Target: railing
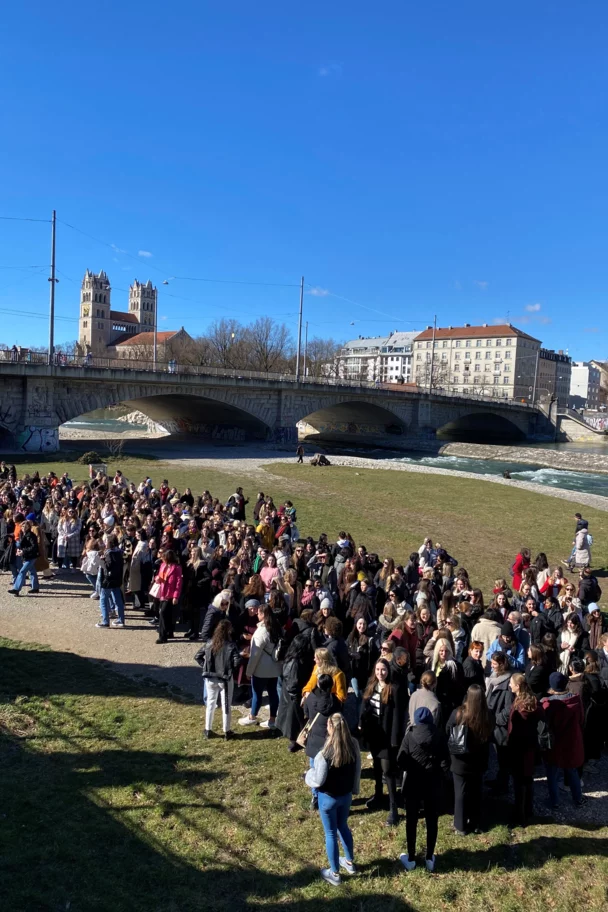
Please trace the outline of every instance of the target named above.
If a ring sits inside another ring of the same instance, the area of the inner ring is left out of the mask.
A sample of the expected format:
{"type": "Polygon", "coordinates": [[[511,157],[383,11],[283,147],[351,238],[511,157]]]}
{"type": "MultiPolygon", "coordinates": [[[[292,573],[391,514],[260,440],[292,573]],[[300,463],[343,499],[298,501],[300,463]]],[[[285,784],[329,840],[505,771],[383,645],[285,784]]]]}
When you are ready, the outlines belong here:
{"type": "Polygon", "coordinates": [[[565,408],[558,411],[559,416],[563,417],[567,417],[579,423],[583,423],[599,433],[608,433],[608,416],[602,415],[588,416],[570,408],[565,408]]]}
{"type": "MultiPolygon", "coordinates": [[[[184,377],[223,377],[231,379],[261,379],[281,382],[340,387],[363,390],[375,390],[385,396],[403,398],[429,394],[425,387],[413,388],[414,384],[407,384],[401,389],[395,389],[395,384],[384,384],[380,381],[356,380],[349,378],[322,376],[301,376],[298,380],[294,374],[280,372],[243,370],[202,365],[185,364],[175,360],[154,362],[146,359],[113,358],[72,356],[57,352],[51,369],[112,370],[143,372],[184,377]]],[[[531,403],[517,399],[509,399],[481,392],[459,393],[445,388],[432,390],[432,398],[462,399],[513,408],[534,409],[531,403]]],[[[48,366],[48,355],[44,352],[16,351],[10,350],[0,350],[0,372],[3,365],[48,366]]]]}

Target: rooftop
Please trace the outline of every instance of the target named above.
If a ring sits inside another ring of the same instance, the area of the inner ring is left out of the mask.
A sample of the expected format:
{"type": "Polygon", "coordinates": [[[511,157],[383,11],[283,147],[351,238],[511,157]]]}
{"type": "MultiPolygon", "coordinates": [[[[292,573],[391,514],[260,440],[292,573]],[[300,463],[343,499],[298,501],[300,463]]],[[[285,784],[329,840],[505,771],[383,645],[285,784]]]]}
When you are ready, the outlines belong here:
{"type": "Polygon", "coordinates": [[[460,327],[437,328],[427,327],[424,331],[415,337],[415,342],[436,339],[436,340],[447,339],[488,338],[518,337],[541,343],[537,339],[509,324],[497,325],[485,325],[478,326],[465,325],[460,327]]]}
{"type": "MultiPolygon", "coordinates": [[[[117,343],[115,347],[126,347],[138,345],[148,345],[152,346],[154,343],[154,332],[149,331],[139,333],[117,343]]],[[[157,345],[168,341],[181,331],[167,331],[157,332],[157,345]]]]}
{"type": "Polygon", "coordinates": [[[110,319],[115,321],[127,323],[139,323],[136,315],[132,313],[126,312],[122,312],[111,310],[110,313],[110,319]]]}

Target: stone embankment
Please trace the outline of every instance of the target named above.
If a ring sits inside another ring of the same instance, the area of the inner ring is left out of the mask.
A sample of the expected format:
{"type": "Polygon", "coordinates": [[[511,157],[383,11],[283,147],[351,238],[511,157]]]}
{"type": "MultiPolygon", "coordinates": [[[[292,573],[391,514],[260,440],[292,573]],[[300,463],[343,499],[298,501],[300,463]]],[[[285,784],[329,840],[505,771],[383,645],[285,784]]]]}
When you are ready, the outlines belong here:
{"type": "Polygon", "coordinates": [[[467,457],[479,459],[495,460],[518,463],[523,463],[564,470],[608,475],[608,449],[601,452],[593,453],[578,451],[562,451],[547,449],[540,447],[485,445],[479,444],[453,442],[445,445],[440,449],[440,455],[467,457]]]}

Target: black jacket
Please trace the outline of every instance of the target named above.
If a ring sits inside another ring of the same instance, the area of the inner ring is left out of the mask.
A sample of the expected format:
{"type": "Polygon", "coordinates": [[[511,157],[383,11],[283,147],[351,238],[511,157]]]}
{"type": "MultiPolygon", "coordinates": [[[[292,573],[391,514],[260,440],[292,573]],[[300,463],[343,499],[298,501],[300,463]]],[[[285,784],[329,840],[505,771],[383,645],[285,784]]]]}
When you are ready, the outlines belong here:
{"type": "Polygon", "coordinates": [[[474,660],[471,656],[467,656],[463,663],[464,683],[467,689],[473,684],[479,684],[485,691],[486,679],[484,669],[481,660],[474,660]]]}
{"type": "Polygon", "coordinates": [[[547,624],[548,630],[547,632],[553,632],[557,637],[559,633],[564,625],[564,620],[562,612],[559,607],[554,607],[544,614],[543,616],[547,624]]]}
{"type": "Polygon", "coordinates": [[[537,615],[531,617],[529,630],[530,634],[530,641],[532,645],[540,645],[545,634],[553,631],[553,626],[550,627],[547,623],[546,617],[542,612],[537,615]]]}
{"type": "Polygon", "coordinates": [[[440,771],[449,771],[449,753],[447,747],[447,741],[443,732],[435,728],[434,723],[418,723],[409,729],[404,736],[397,758],[398,765],[408,774],[405,781],[405,792],[417,793],[422,789],[423,793],[419,796],[424,798],[424,790],[428,787],[436,789],[440,780],[440,771]]]}
{"type": "Polygon", "coordinates": [[[343,638],[336,638],[329,637],[324,644],[331,654],[337,666],[345,675],[348,684],[352,678],[350,661],[348,648],[346,642],[343,638]]]}
{"type": "Polygon", "coordinates": [[[22,553],[23,560],[27,561],[35,559],[39,556],[39,552],[38,541],[34,533],[29,531],[21,535],[20,542],[20,549],[22,553]]]}
{"type": "Polygon", "coordinates": [[[526,667],[525,672],[525,678],[528,685],[537,699],[546,696],[549,685],[549,670],[546,665],[534,665],[530,662],[526,667]]]}
{"type": "Polygon", "coordinates": [[[327,694],[316,688],[308,695],[304,705],[304,716],[307,721],[313,721],[318,713],[319,715],[309,733],[305,748],[306,756],[314,758],[323,747],[327,736],[327,720],[332,714],[341,712],[342,704],[335,695],[331,693],[327,694]]]}
{"type": "Polygon", "coordinates": [[[595,576],[588,577],[583,577],[579,583],[578,596],[583,606],[585,607],[594,602],[598,602],[600,599],[602,594],[602,590],[595,576]]]}
{"type": "Polygon", "coordinates": [[[211,643],[209,642],[199,649],[195,656],[195,660],[203,669],[203,677],[214,680],[228,681],[238,669],[240,662],[240,657],[237,646],[233,643],[225,643],[223,647],[214,655],[211,649],[211,643]]]}
{"type": "Polygon", "coordinates": [[[102,574],[101,587],[105,589],[110,588],[117,588],[121,587],[123,579],[123,555],[121,550],[117,548],[111,550],[107,550],[102,557],[100,566],[102,574]]]}
{"type": "Polygon", "coordinates": [[[387,703],[380,703],[380,718],[375,717],[368,698],[363,700],[361,719],[361,727],[364,738],[372,755],[376,758],[384,759],[389,757],[391,749],[397,749],[400,745],[404,734],[406,714],[405,703],[403,688],[393,685],[391,695],[387,703]]]}
{"type": "Polygon", "coordinates": [[[494,738],[498,747],[505,746],[507,741],[507,731],[510,713],[514,697],[509,685],[510,681],[510,675],[505,675],[505,679],[500,682],[493,687],[487,699],[488,707],[493,713],[495,717],[495,723],[494,738]]]}
{"type": "MultiPolygon", "coordinates": [[[[474,774],[481,775],[485,772],[488,766],[489,754],[489,748],[492,738],[486,742],[479,742],[469,729],[468,734],[468,752],[463,754],[451,754],[451,768],[452,772],[458,775],[470,775],[474,774]]],[[[458,709],[455,709],[451,715],[446,727],[448,738],[452,730],[457,724],[457,717],[458,709]]]]}

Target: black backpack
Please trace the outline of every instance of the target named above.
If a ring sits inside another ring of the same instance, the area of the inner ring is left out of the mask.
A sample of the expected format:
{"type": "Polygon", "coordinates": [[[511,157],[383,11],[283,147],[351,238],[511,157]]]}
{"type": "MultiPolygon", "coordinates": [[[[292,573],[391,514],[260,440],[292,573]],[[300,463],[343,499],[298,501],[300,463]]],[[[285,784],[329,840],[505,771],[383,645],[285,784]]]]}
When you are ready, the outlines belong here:
{"type": "Polygon", "coordinates": [[[539,749],[543,752],[553,750],[555,743],[555,739],[554,735],[545,719],[540,719],[537,724],[537,733],[539,749]]]}

